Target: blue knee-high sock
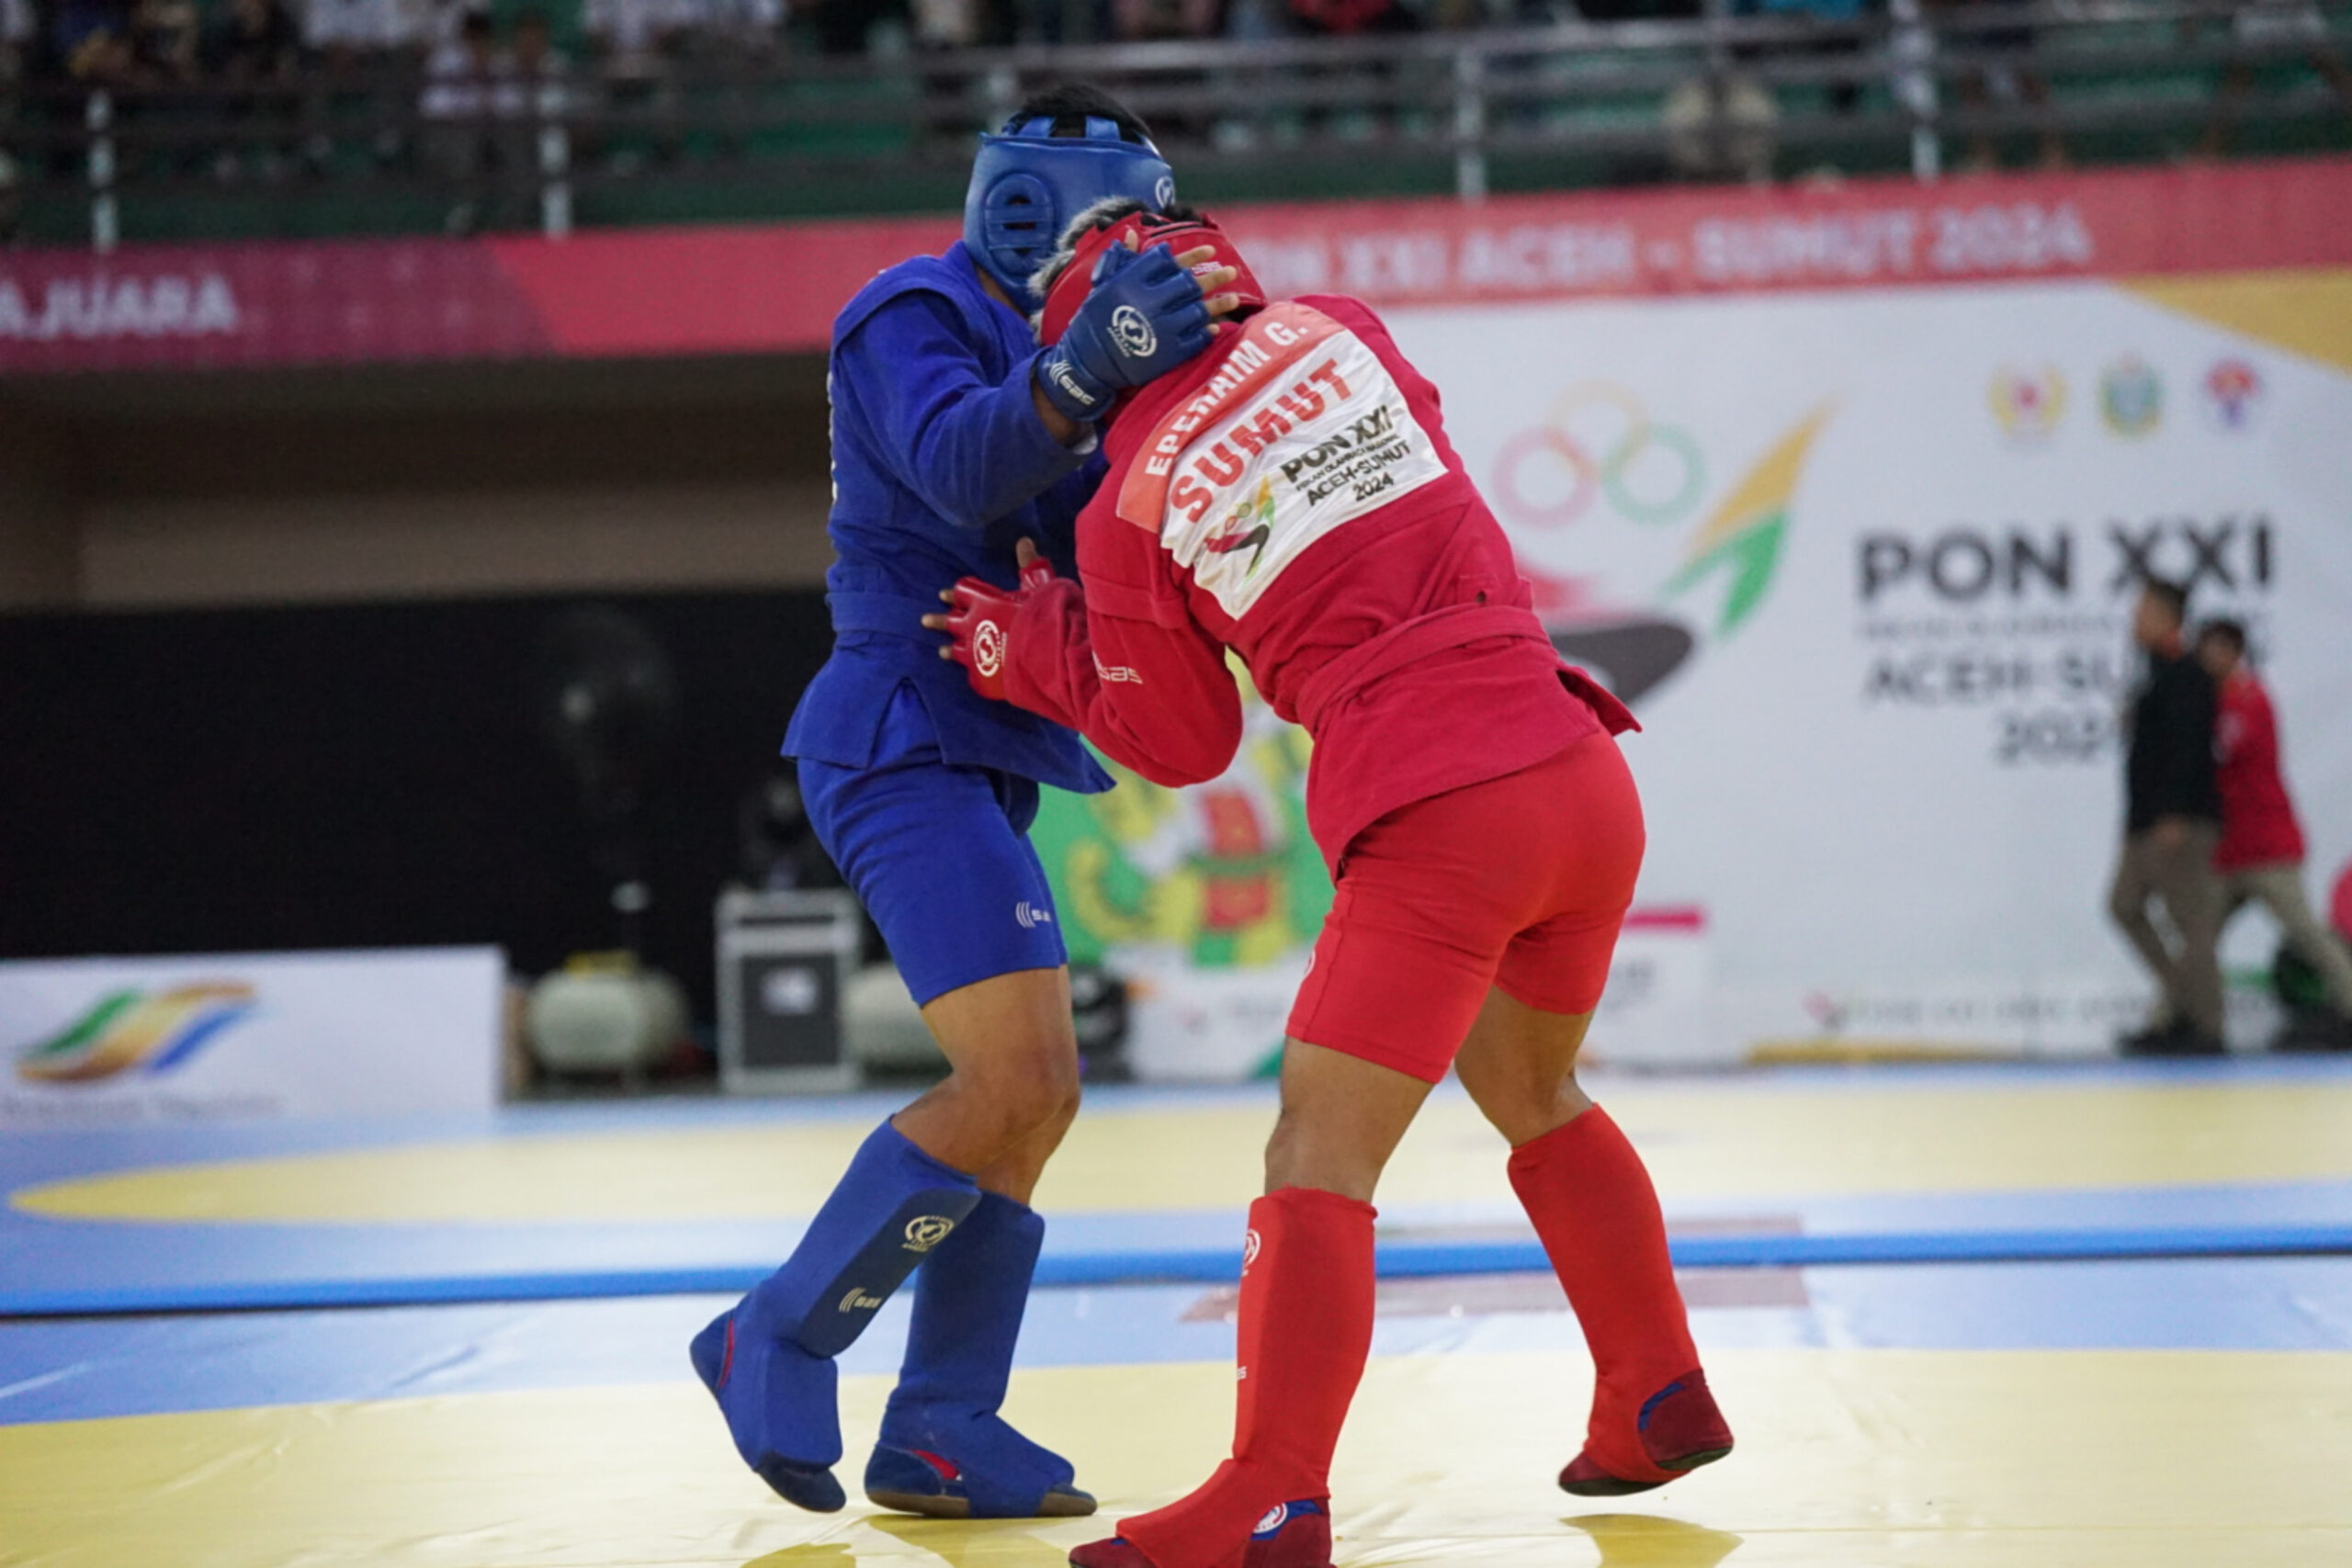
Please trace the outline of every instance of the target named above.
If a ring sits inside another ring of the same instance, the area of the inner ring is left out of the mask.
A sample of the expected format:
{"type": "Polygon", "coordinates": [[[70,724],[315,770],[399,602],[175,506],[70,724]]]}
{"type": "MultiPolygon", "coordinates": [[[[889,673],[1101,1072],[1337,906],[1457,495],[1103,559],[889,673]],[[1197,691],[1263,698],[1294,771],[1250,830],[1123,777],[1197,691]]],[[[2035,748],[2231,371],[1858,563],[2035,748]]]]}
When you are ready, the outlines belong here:
{"type": "Polygon", "coordinates": [[[899,1383],[888,1405],[868,1485],[905,1466],[891,1451],[933,1454],[950,1461],[977,1517],[1026,1517],[1035,1514],[1045,1493],[1071,1484],[1070,1463],[1023,1437],[997,1415],[1007,1393],[1012,1362],[1045,1231],[1044,1220],[1027,1206],[998,1194],[985,1192],[962,1228],[929,1259],[917,1284],[908,1347],[899,1383]]]}
{"type": "Polygon", "coordinates": [[[833,1357],[852,1344],[906,1277],[953,1236],[980,1199],[971,1178],[931,1157],[886,1122],[866,1139],[786,1262],[695,1338],[694,1364],[718,1400],[742,1458],[788,1500],[823,1509],[841,1506],[841,1488],[826,1472],[841,1456],[833,1357]]]}

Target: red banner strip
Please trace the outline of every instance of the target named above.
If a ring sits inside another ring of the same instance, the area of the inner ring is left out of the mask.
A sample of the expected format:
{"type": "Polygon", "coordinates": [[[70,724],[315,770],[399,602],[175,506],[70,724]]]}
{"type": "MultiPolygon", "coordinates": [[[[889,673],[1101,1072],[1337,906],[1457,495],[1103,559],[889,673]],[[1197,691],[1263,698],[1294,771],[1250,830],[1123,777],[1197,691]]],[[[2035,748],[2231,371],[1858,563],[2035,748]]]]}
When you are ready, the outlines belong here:
{"type": "MultiPolygon", "coordinates": [[[[1471,206],[1445,199],[1236,208],[1222,214],[1272,293],[1351,292],[1385,307],[2223,272],[2352,265],[2352,158],[2335,157],[2189,168],[1792,186],[1582,193],[1503,197],[1471,206]]],[[[300,243],[20,253],[0,257],[0,374],[93,369],[222,367],[504,358],[807,352],[825,347],[833,314],[872,274],[912,253],[942,250],[957,233],[952,219],[899,219],[730,228],[609,231],[566,239],[300,243]]]]}

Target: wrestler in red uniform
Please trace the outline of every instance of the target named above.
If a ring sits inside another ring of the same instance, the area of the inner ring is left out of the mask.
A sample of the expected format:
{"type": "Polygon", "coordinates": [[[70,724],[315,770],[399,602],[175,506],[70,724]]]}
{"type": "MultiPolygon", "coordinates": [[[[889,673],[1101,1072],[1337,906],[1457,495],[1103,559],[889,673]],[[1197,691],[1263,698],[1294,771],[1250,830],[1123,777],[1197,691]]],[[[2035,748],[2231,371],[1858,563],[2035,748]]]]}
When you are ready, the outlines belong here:
{"type": "Polygon", "coordinates": [[[1079,583],[1032,563],[1014,594],[967,578],[950,596],[956,613],[931,618],[979,689],[1082,731],[1105,752],[1153,781],[1178,786],[1216,777],[1236,754],[1243,716],[1226,651],[1238,653],[1272,709],[1313,735],[1307,812],[1338,893],[1287,1027],[1281,1122],[1269,1146],[1267,1194],[1251,1207],[1239,1305],[1240,1389],[1233,1456],[1204,1486],[1072,1555],[1091,1568],[1318,1568],[1329,1562],[1328,1465],[1370,1345],[1374,1292],[1374,1186],[1396,1141],[1449,1063],[1512,1146],[1509,1172],[1572,1303],[1597,1364],[1587,1444],[1560,1483],[1581,1495],[1643,1491],[1729,1451],[1733,1439],[1705,1384],[1670,1268],[1657,1195],[1631,1144],[1575,1084],[1574,1057],[1600,995],[1645,845],[1639,801],[1611,734],[1634,727],[1616,699],[1560,662],[1535,617],[1508,543],[1443,434],[1437,395],[1360,300],[1320,295],[1269,306],[1228,240],[1204,220],[1137,212],[1131,204],[1095,209],[1074,226],[1039,325],[1049,343],[1091,288],[1143,246],[1210,247],[1239,274],[1245,314],[1200,356],[1128,400],[1103,433],[1111,475],[1078,522],[1079,583]]]}

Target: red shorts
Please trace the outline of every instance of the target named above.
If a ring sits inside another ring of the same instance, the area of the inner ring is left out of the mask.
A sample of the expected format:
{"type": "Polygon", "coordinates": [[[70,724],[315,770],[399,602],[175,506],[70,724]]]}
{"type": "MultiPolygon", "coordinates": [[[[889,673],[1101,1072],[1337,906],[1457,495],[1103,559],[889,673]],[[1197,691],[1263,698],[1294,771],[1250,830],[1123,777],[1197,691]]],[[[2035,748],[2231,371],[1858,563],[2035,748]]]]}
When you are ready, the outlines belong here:
{"type": "Polygon", "coordinates": [[[1435,1083],[1443,1077],[1493,987],[1539,1010],[1565,1014],[1589,1013],[1600,998],[1620,927],[1632,898],[1646,838],[1636,788],[1612,737],[1596,733],[1518,773],[1419,801],[1381,818],[1351,843],[1340,863],[1335,898],[1288,1022],[1289,1035],[1435,1083]]]}

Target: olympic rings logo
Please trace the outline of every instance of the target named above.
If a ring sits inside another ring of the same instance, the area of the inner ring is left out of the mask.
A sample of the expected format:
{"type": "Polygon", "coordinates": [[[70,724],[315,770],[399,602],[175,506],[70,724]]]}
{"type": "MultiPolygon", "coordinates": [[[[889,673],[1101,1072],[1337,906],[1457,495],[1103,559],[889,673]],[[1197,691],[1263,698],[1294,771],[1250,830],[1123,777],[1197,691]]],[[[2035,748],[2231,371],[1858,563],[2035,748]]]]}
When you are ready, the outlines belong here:
{"type": "Polygon", "coordinates": [[[1572,388],[1555,400],[1543,423],[1506,439],[1496,459],[1495,488],[1498,502],[1512,519],[1533,527],[1565,527],[1585,513],[1597,499],[1604,499],[1618,514],[1639,525],[1676,523],[1698,503],[1706,485],[1704,460],[1693,438],[1679,427],[1655,422],[1630,389],[1595,381],[1572,388]],[[1554,498],[1566,479],[1565,495],[1554,498]]]}

